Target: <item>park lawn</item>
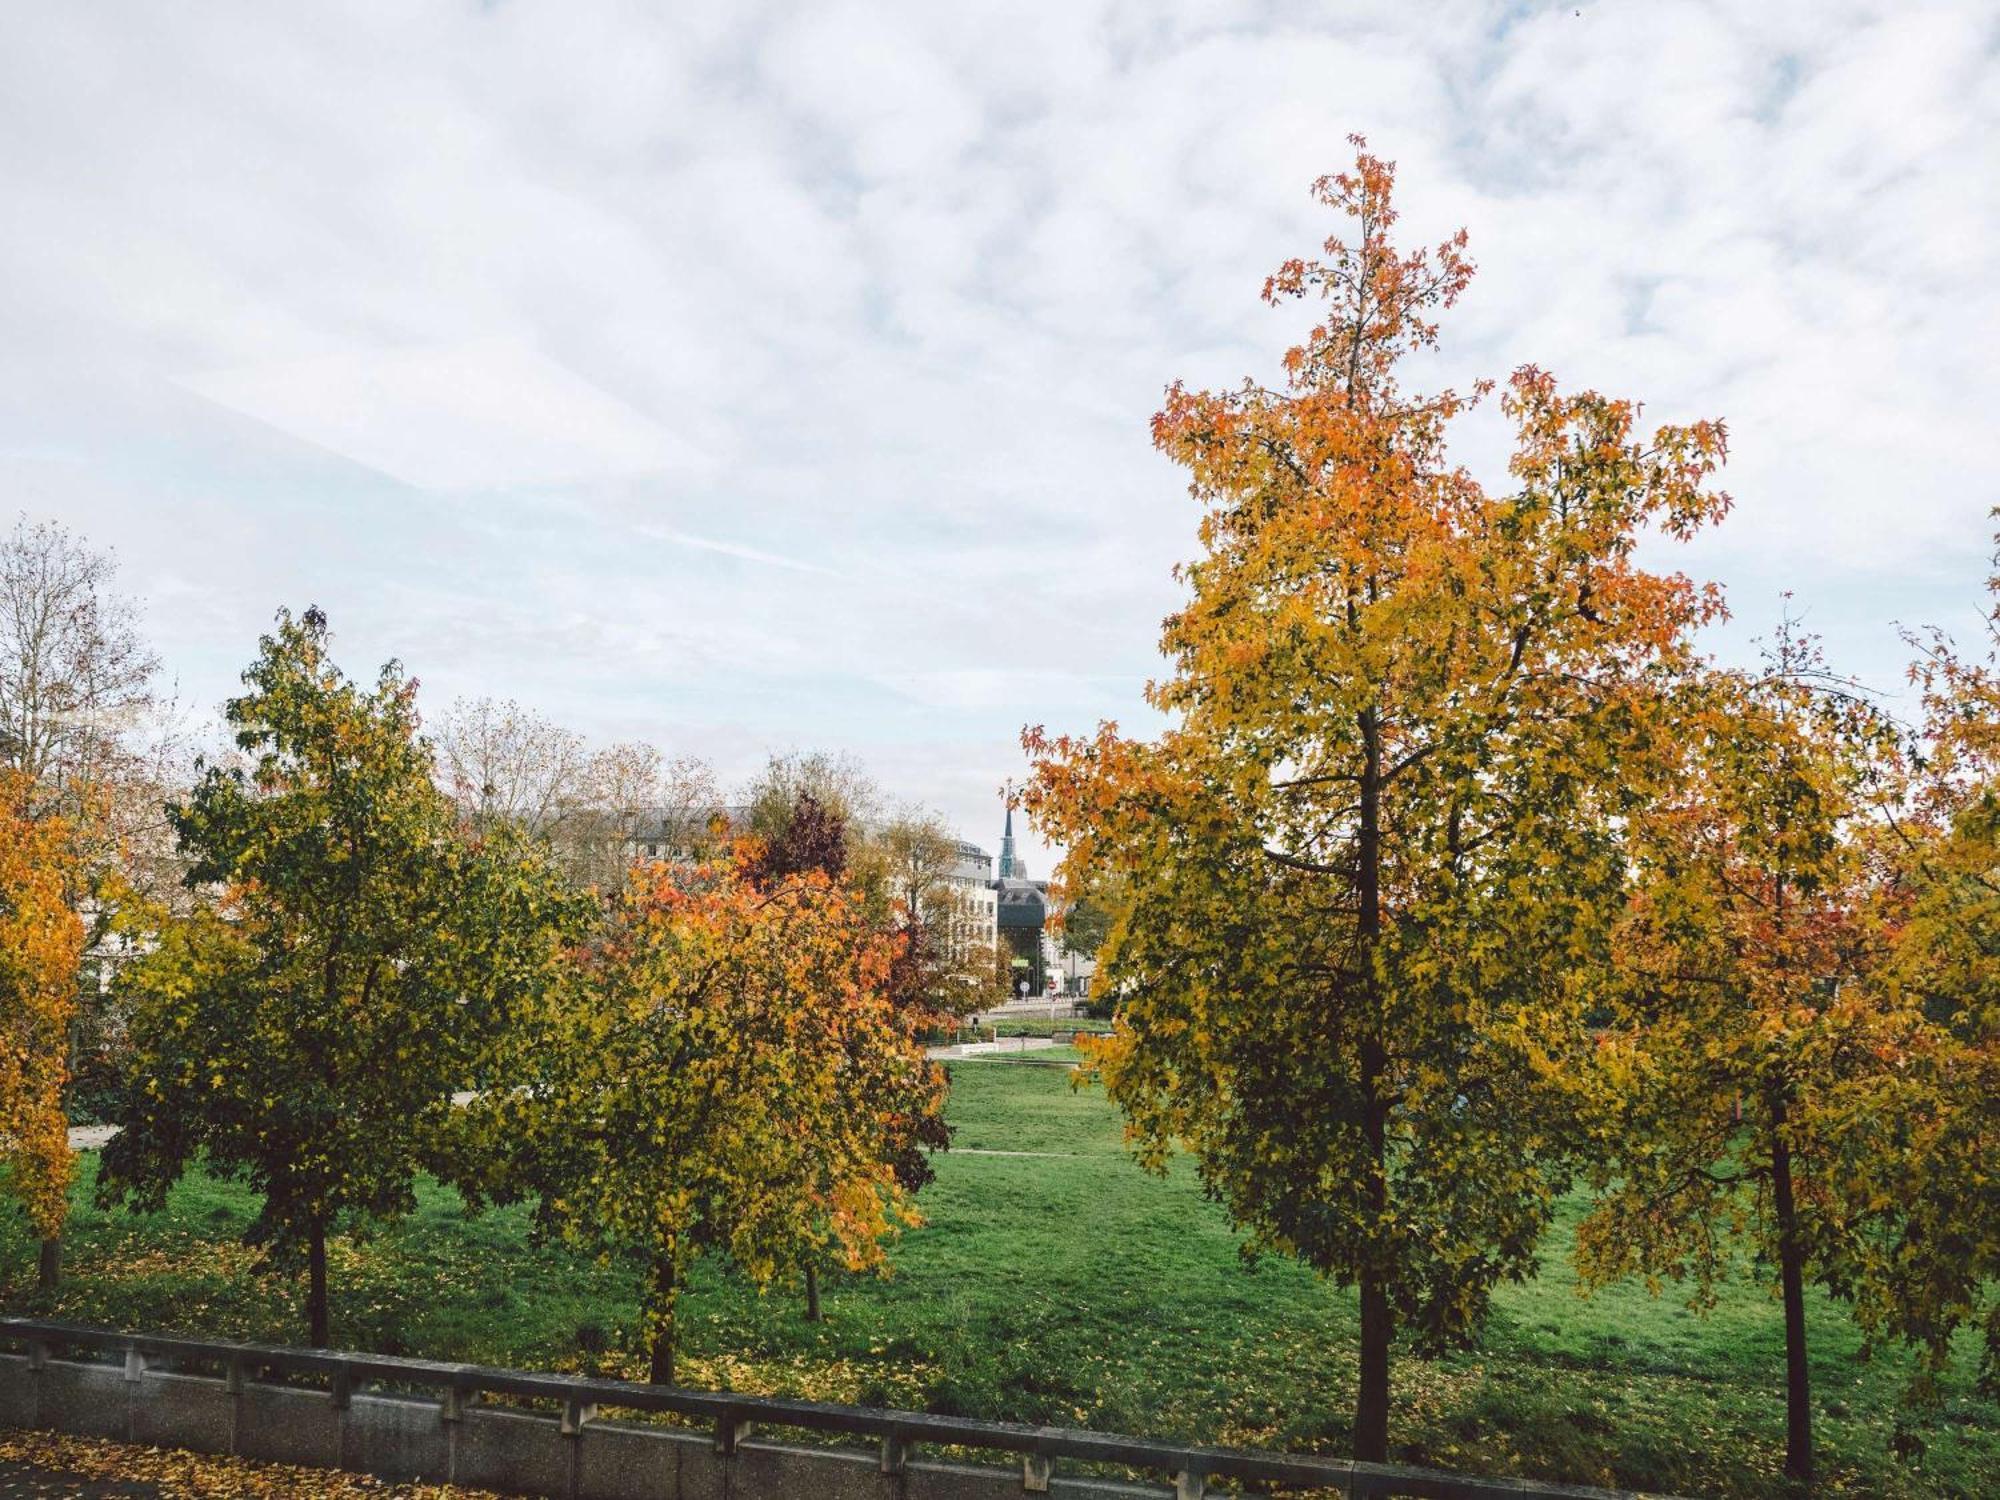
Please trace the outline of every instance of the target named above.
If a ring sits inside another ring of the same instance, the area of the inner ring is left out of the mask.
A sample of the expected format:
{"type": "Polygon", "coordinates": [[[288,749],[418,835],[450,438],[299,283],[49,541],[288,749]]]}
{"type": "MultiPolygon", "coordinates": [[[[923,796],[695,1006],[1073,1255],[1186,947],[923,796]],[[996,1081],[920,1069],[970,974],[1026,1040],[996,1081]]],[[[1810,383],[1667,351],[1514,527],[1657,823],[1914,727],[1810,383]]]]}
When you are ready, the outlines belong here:
{"type": "MultiPolygon", "coordinates": [[[[895,1246],[892,1277],[828,1275],[825,1323],[806,1323],[799,1296],[783,1287],[762,1295],[720,1266],[701,1267],[682,1306],[682,1378],[689,1383],[1137,1433],[1164,1438],[1345,1452],[1353,1385],[1355,1299],[1284,1260],[1243,1261],[1236,1236],[1181,1159],[1163,1180],[1140,1173],[1123,1151],[1117,1114],[1098,1093],[1074,1090],[1048,1054],[952,1064],[955,1144],[920,1201],[928,1222],[895,1246]]],[[[1501,1291],[1481,1350],[1432,1361],[1398,1357],[1393,1438],[1403,1460],[1455,1468],[1708,1495],[1775,1495],[1782,1454],[1782,1346],[1778,1307],[1762,1285],[1734,1284],[1707,1320],[1629,1285],[1581,1301],[1565,1261],[1580,1203],[1567,1203],[1538,1280],[1501,1291]]],[[[339,1241],[332,1262],[336,1344],[481,1363],[638,1375],[643,1371],[634,1284],[622,1271],[531,1243],[522,1209],[469,1216],[452,1191],[426,1182],[413,1218],[363,1241],[339,1241]]],[[[18,1214],[0,1214],[0,1307],[96,1323],[279,1341],[301,1337],[303,1300],[295,1280],[262,1275],[235,1238],[253,1214],[253,1199],[237,1185],[192,1176],[152,1218],[91,1207],[88,1157],[69,1238],[69,1278],[51,1306],[32,1293],[33,1252],[18,1214]]],[[[1895,1397],[1907,1370],[1902,1358],[1859,1359],[1857,1337],[1837,1306],[1814,1299],[1816,1418],[1828,1493],[1910,1496],[2000,1494],[2000,1408],[1971,1394],[1972,1350],[1961,1357],[1922,1469],[1900,1468],[1887,1450],[1895,1397]]]]}

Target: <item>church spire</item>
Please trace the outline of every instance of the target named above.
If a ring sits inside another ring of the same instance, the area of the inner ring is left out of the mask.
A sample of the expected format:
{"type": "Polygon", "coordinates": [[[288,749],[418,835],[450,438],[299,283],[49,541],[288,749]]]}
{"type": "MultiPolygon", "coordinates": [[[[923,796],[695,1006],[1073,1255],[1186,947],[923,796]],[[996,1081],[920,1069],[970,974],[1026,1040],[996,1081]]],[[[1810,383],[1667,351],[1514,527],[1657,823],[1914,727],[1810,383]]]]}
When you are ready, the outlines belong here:
{"type": "Polygon", "coordinates": [[[1010,805],[1006,812],[1004,830],[999,859],[999,876],[1003,879],[1012,878],[1015,873],[1015,848],[1012,827],[1012,810],[1010,805]]]}

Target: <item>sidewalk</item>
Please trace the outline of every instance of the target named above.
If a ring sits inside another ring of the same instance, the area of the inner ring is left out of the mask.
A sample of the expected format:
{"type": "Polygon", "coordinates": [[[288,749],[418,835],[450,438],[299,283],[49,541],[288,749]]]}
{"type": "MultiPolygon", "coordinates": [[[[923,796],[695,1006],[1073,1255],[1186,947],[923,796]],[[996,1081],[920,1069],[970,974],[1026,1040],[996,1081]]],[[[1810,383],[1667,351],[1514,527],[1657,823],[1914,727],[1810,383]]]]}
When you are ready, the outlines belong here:
{"type": "MultiPolygon", "coordinates": [[[[115,1125],[90,1125],[71,1127],[68,1133],[68,1143],[72,1151],[99,1150],[118,1134],[119,1127],[115,1125]]],[[[453,1094],[452,1101],[455,1105],[462,1106],[479,1096],[473,1091],[461,1091],[453,1094]]]]}
{"type": "Polygon", "coordinates": [[[927,1048],[927,1056],[936,1060],[951,1060],[1047,1049],[1057,1045],[1051,1038],[1022,1036],[1002,1038],[997,1041],[966,1043],[927,1048]]]}

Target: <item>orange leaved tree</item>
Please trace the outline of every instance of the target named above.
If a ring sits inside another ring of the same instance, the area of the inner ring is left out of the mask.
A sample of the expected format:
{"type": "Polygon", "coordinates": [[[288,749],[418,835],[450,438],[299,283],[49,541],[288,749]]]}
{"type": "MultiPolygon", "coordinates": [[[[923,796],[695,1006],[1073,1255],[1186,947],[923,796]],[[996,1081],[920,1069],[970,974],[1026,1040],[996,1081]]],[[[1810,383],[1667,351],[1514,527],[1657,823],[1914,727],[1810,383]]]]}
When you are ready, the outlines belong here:
{"type": "Polygon", "coordinates": [[[641,1279],[655,1384],[674,1380],[677,1300],[691,1262],[705,1253],[723,1254],[758,1283],[802,1271],[832,1253],[853,1271],[883,1266],[885,1239],[917,1218],[894,1168],[908,1111],[936,1108],[939,1076],[887,989],[892,944],[871,925],[855,895],[817,870],[758,880],[749,840],[733,860],[697,866],[642,865],[578,964],[571,993],[554,999],[536,1026],[518,1033],[520,1088],[489,1094],[463,1112],[484,1173],[466,1184],[477,1196],[534,1197],[544,1231],[630,1265],[641,1279]]]}
{"type": "Polygon", "coordinates": [[[1573,1110],[1555,1108],[1582,1045],[1583,973],[1603,964],[1623,885],[1618,816],[1645,795],[1665,732],[1663,703],[1693,627],[1720,607],[1711,592],[1640,567],[1633,551],[1648,526],[1683,537],[1727,508],[1706,482],[1723,453],[1723,430],[1711,423],[1641,432],[1633,402],[1559,391],[1547,374],[1523,368],[1502,397],[1517,434],[1508,491],[1491,494],[1445,458],[1446,425],[1474,398],[1407,391],[1398,376],[1472,277],[1463,232],[1427,253],[1393,246],[1392,167],[1361,149],[1352,170],[1319,182],[1317,195],[1353,226],[1316,260],[1289,262],[1266,285],[1267,301],[1317,300],[1319,321],[1284,358],[1284,382],[1208,392],[1173,386],[1153,424],[1156,446],[1191,473],[1203,554],[1182,572],[1191,597],[1164,625],[1171,675],[1148,693],[1171,724],[1158,738],[1025,736],[1035,769],[1024,799],[1037,824],[1068,849],[1067,873],[1120,893],[1096,983],[1120,1004],[1118,1031],[1095,1060],[1148,1165],[1184,1142],[1210,1189],[1253,1239],[1360,1290],[1360,1357],[1353,1449],[1370,1461],[1388,1453],[1390,1349],[1399,1328],[1430,1348],[1469,1338],[1497,1281],[1526,1275],[1569,1169],[1573,1110]]]}
{"type": "Polygon", "coordinates": [[[85,933],[71,897],[80,868],[68,821],[57,815],[35,813],[32,779],[20,772],[0,767],[0,1159],[7,1167],[7,1184],[20,1201],[41,1244],[40,1284],[54,1285],[73,1169],[63,1101],[71,1023],[77,1008],[79,970],[85,933]]]}
{"type": "Polygon", "coordinates": [[[1846,1195],[1845,1185],[1872,1183],[1886,1154],[1850,1121],[1876,1115],[1894,1100],[1903,1059],[1925,1045],[1923,1017],[1894,1002],[1875,981],[1904,903],[1882,858],[1880,802],[1896,780],[1896,741],[1878,712],[1824,672],[1815,650],[1787,627],[1764,674],[1715,673],[1685,697],[1683,774],[1632,823],[1633,897],[1619,929],[1619,983],[1608,992],[1614,1023],[1598,1058],[1616,1101],[1615,1124],[1591,1170],[1598,1202],[1578,1231],[1578,1260],[1586,1285],[1632,1273],[1694,1281],[1696,1307],[1713,1305],[1715,1284],[1746,1240],[1777,1273],[1785,1325],[1788,1477],[1809,1483],[1813,1470],[1805,1294],[1809,1281],[1849,1295],[1865,1277],[1869,1243],[1898,1211],[1892,1195],[1846,1195]]]}

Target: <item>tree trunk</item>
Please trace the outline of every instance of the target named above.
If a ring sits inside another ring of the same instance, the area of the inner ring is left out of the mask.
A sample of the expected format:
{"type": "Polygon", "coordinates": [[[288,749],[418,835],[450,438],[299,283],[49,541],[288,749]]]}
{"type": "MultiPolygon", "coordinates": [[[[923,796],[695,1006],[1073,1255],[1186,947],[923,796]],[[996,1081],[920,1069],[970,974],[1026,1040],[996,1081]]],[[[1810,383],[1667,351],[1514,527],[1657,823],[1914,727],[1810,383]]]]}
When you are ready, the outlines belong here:
{"type": "Polygon", "coordinates": [[[654,1385],[672,1385],[674,1381],[675,1347],[675,1303],[677,1295],[676,1272],[672,1253],[671,1249],[657,1258],[654,1270],[653,1305],[655,1328],[651,1354],[649,1380],[654,1385]]]}
{"type": "Polygon", "coordinates": [[[59,1236],[44,1238],[40,1243],[38,1266],[38,1287],[45,1292],[53,1292],[59,1284],[62,1264],[62,1242],[59,1236]]]}
{"type": "Polygon", "coordinates": [[[330,1341],[328,1304],[325,1225],[323,1220],[315,1219],[310,1226],[308,1256],[308,1312],[310,1328],[310,1347],[327,1348],[330,1341]]]}
{"type": "Polygon", "coordinates": [[[1810,1388],[1804,1298],[1804,1252],[1799,1233],[1789,1146],[1783,1135],[1788,1113],[1782,1091],[1774,1086],[1770,1099],[1773,1197],[1778,1229],[1778,1246],[1785,1325],[1787,1393],[1787,1433],[1786,1478],[1801,1487],[1810,1487],[1813,1478],[1810,1388]]]}
{"type": "Polygon", "coordinates": [[[821,1322],[821,1307],[816,1267],[808,1263],[805,1272],[805,1285],[807,1301],[806,1319],[810,1322],[821,1322]]]}
{"type": "Polygon", "coordinates": [[[1355,1419],[1354,1458],[1369,1463],[1387,1463],[1388,1454],[1390,1344],[1393,1331],[1393,1317],[1383,1279],[1372,1272],[1364,1272],[1360,1279],[1360,1352],[1355,1419]]]}
{"type": "MultiPolygon", "coordinates": [[[[1360,1348],[1354,1431],[1354,1458],[1366,1462],[1387,1463],[1388,1453],[1390,1347],[1395,1323],[1376,1237],[1382,1233],[1389,1205],[1386,1152],[1388,1109],[1382,1094],[1388,1058],[1378,1036],[1367,1036],[1361,1044],[1359,1062],[1362,1121],[1370,1175],[1366,1188],[1367,1208],[1373,1223],[1358,1275],[1360,1298],[1360,1348]]],[[[1381,759],[1379,723],[1372,708],[1360,720],[1367,755],[1361,780],[1358,855],[1359,928],[1362,941],[1362,983],[1369,1002],[1367,1025],[1380,1024],[1372,955],[1381,933],[1380,880],[1381,850],[1380,825],[1381,759]]]]}

